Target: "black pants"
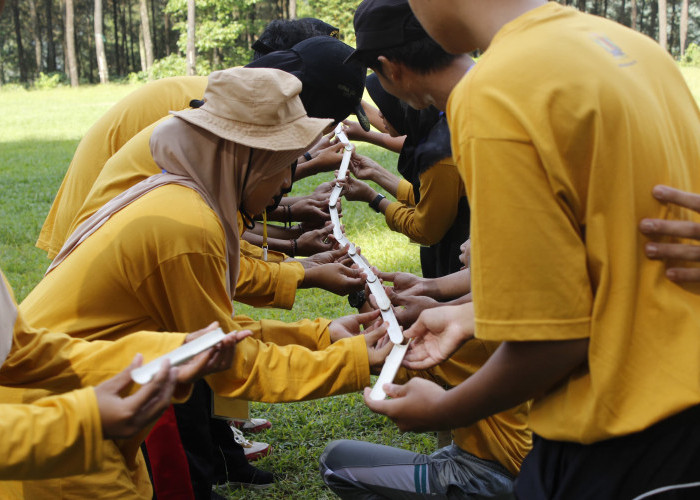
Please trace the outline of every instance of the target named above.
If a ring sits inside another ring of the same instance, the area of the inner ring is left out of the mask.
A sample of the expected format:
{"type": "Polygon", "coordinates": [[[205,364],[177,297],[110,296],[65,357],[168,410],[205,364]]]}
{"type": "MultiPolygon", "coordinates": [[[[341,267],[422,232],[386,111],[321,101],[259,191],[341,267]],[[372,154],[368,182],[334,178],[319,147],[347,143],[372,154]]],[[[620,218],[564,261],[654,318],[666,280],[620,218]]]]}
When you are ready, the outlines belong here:
{"type": "Polygon", "coordinates": [[[183,404],[174,405],[176,418],[181,440],[186,454],[195,497],[199,500],[210,499],[211,495],[212,484],[227,482],[227,471],[248,466],[243,448],[235,442],[232,431],[225,421],[211,417],[211,390],[203,380],[195,384],[191,398],[183,404]]]}
{"type": "Polygon", "coordinates": [[[535,435],[533,448],[524,461],[515,488],[517,498],[524,500],[537,500],[541,499],[560,500],[590,499],[603,500],[629,500],[639,497],[655,500],[686,499],[700,499],[700,483],[700,469],[700,406],[695,406],[656,424],[641,432],[588,445],[548,440],[535,435]]]}

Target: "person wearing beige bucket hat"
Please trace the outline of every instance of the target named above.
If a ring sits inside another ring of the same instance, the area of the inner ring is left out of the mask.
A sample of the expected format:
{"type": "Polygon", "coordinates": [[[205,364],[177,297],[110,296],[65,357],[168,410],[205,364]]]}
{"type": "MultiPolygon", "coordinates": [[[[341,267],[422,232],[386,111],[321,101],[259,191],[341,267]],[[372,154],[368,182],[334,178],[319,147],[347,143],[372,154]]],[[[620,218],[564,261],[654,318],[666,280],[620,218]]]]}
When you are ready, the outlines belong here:
{"type": "MultiPolygon", "coordinates": [[[[302,85],[296,77],[276,69],[238,68],[212,73],[202,108],[180,113],[156,126],[151,137],[152,156],[163,172],[144,180],[107,204],[72,235],[45,276],[19,308],[35,326],[59,327],[69,334],[90,339],[118,339],[138,329],[189,331],[190,326],[219,321],[225,331],[251,329],[254,336],[238,343],[232,368],[219,376],[206,379],[215,394],[260,401],[281,402],[316,398],[358,390],[369,383],[370,367],[378,368],[389,350],[375,346],[386,327],[375,323],[360,336],[361,323],[370,324],[378,318],[375,313],[328,320],[304,320],[290,324],[267,320],[260,322],[233,314],[232,302],[238,269],[238,236],[236,212],[242,205],[252,213],[263,210],[291,179],[291,163],[320,133],[331,120],[307,118],[298,96],[302,85]]],[[[117,472],[133,479],[131,491],[108,485],[114,498],[145,498],[152,493],[135,440],[121,447],[121,456],[107,456],[101,473],[64,479],[61,487],[85,496],[114,482],[107,479],[117,472]]],[[[183,412],[170,413],[171,419],[183,424],[171,439],[187,446],[194,441],[202,459],[219,451],[209,432],[220,423],[210,417],[210,393],[204,384],[199,384],[183,412]]],[[[192,480],[188,497],[209,499],[214,471],[192,480]]],[[[39,483],[30,485],[49,496],[39,483]]]]}

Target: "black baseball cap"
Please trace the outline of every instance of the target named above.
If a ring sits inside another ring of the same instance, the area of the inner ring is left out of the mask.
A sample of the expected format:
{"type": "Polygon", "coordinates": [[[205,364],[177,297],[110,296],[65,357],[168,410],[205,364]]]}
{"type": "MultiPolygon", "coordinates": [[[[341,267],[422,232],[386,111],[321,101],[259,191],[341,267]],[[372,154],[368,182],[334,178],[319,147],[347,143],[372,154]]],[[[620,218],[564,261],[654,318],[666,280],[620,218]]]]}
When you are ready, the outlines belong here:
{"type": "Polygon", "coordinates": [[[289,50],[272,52],[250,63],[245,67],[274,68],[291,73],[300,79],[303,85],[300,97],[308,115],[315,118],[332,118],[338,123],[354,113],[364,130],[370,130],[370,123],[361,105],[365,84],[367,69],[355,61],[344,65],[344,61],[354,50],[346,44],[330,36],[318,36],[302,41],[289,50]]]}
{"type": "Polygon", "coordinates": [[[428,35],[420,24],[411,10],[407,0],[364,0],[358,7],[354,16],[354,26],[356,38],[356,50],[347,58],[346,62],[354,60],[359,53],[384,49],[400,46],[408,42],[428,37],[428,35]]]}
{"type": "Polygon", "coordinates": [[[333,26],[325,22],[320,19],[311,17],[301,18],[300,17],[299,21],[311,25],[315,30],[319,31],[328,36],[335,38],[339,38],[339,28],[333,26]]]}
{"type": "Polygon", "coordinates": [[[308,38],[315,36],[327,35],[335,38],[339,38],[339,29],[319,19],[313,18],[302,18],[293,20],[281,19],[273,20],[266,27],[257,40],[253,43],[251,47],[254,51],[254,59],[278,50],[288,50],[298,43],[308,38]]]}

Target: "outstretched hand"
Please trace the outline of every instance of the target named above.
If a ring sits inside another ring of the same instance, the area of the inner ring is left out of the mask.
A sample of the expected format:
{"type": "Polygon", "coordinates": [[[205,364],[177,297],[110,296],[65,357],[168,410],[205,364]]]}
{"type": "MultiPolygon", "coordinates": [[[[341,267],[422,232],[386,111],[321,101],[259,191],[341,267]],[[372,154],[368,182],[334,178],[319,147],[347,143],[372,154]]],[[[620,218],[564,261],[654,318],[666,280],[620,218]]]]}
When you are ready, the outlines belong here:
{"type": "Polygon", "coordinates": [[[413,326],[404,332],[405,337],[414,339],[409,348],[403,360],[403,365],[410,369],[419,370],[430,368],[448,359],[464,342],[474,337],[474,320],[473,303],[469,302],[462,305],[437,307],[422,312],[413,326]]]}
{"type": "Polygon", "coordinates": [[[393,283],[393,291],[402,296],[412,295],[415,296],[420,296],[427,295],[428,291],[426,285],[426,279],[422,278],[410,273],[402,272],[384,272],[378,271],[377,274],[380,279],[384,282],[389,282],[393,283]]]}
{"type": "Polygon", "coordinates": [[[334,342],[340,339],[357,335],[362,333],[362,328],[368,329],[375,322],[381,313],[377,310],[365,313],[346,315],[334,320],[328,325],[331,342],[334,342]]]}
{"type": "MultiPolygon", "coordinates": [[[[664,243],[655,241],[646,243],[645,248],[646,254],[650,259],[684,261],[686,267],[678,267],[674,263],[670,263],[665,275],[671,280],[677,282],[700,282],[700,267],[690,267],[696,262],[700,262],[700,244],[682,243],[664,243]]],[[[689,221],[654,219],[643,219],[639,226],[641,232],[651,238],[669,237],[690,239],[700,241],[700,223],[689,221]]],[[[687,192],[661,185],[656,185],[651,192],[655,198],[661,202],[670,203],[689,209],[700,214],[700,195],[687,192]]]]}
{"type": "MultiPolygon", "coordinates": [[[[199,354],[187,362],[181,365],[177,369],[177,382],[180,384],[190,384],[210,374],[226,370],[231,367],[235,350],[235,343],[253,334],[250,330],[229,332],[221,342],[209,349],[199,354]]],[[[209,332],[214,330],[219,327],[218,322],[214,322],[205,328],[189,334],[185,339],[185,343],[190,342],[209,332]]]]}
{"type": "Polygon", "coordinates": [[[398,426],[401,431],[410,431],[417,432],[446,429],[450,427],[440,417],[441,413],[440,406],[441,398],[447,393],[443,388],[433,382],[418,377],[414,377],[404,385],[392,384],[385,384],[383,388],[385,392],[392,399],[376,401],[369,398],[371,388],[364,388],[364,403],[374,412],[386,415],[398,426]]]}
{"type": "Polygon", "coordinates": [[[141,354],[137,354],[131,364],[123,371],[95,387],[95,393],[99,410],[104,439],[118,439],[131,437],[158,418],[169,405],[177,384],[177,369],[171,366],[167,360],[162,363],[161,368],[153,379],[133,394],[122,398],[121,393],[132,384],[131,372],[142,364],[143,358],[141,354]]]}
{"type": "Polygon", "coordinates": [[[314,287],[323,289],[342,296],[348,295],[351,291],[361,290],[364,286],[364,279],[360,271],[347,266],[341,263],[334,262],[319,265],[306,269],[304,279],[302,285],[306,288],[314,287]]]}
{"type": "Polygon", "coordinates": [[[332,250],[337,244],[332,237],[333,230],[333,226],[331,223],[327,223],[326,225],[318,229],[308,231],[300,235],[297,239],[297,256],[312,256],[316,254],[332,250]]]}

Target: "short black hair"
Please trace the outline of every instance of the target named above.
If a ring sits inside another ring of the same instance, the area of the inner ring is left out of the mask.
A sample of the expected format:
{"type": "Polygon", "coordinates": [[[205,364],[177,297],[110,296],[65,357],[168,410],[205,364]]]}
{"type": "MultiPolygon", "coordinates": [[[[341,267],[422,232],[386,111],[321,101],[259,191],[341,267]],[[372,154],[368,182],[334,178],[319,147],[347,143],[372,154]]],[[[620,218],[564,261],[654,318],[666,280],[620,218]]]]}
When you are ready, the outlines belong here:
{"type": "Polygon", "coordinates": [[[355,56],[359,62],[377,72],[382,73],[380,64],[378,60],[379,56],[383,56],[393,62],[401,63],[413,71],[424,74],[449,66],[458,56],[446,52],[439,44],[429,37],[426,37],[407,42],[399,46],[372,50],[358,51],[355,56]]]}
{"type": "Polygon", "coordinates": [[[265,28],[258,39],[252,46],[254,50],[254,60],[273,51],[284,50],[290,49],[298,43],[307,39],[317,36],[326,35],[326,32],[316,25],[304,19],[292,20],[278,19],[270,22],[265,28]]]}

